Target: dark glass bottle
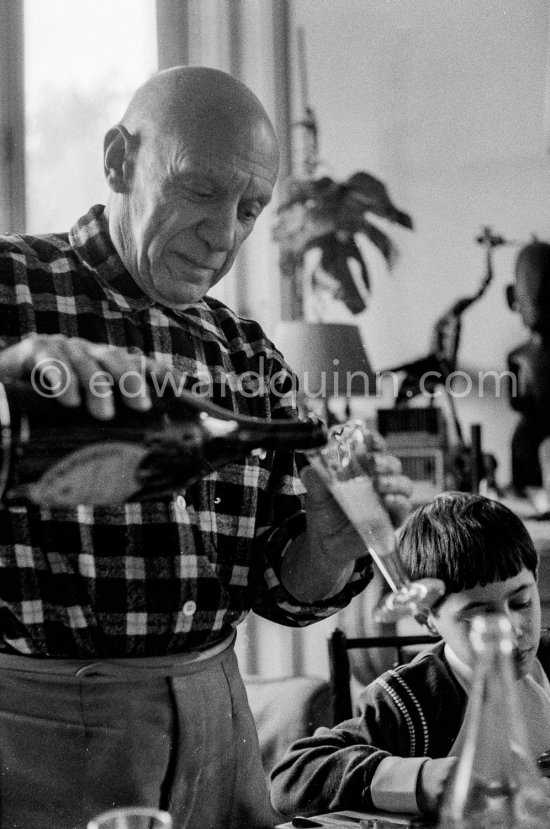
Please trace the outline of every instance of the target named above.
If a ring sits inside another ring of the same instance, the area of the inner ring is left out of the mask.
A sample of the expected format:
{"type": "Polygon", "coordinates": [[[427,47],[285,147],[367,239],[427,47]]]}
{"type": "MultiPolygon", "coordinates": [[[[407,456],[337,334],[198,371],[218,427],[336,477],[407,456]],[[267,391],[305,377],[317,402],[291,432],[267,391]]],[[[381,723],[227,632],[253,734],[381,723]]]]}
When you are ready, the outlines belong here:
{"type": "Polygon", "coordinates": [[[488,614],[473,617],[471,639],[476,656],[471,690],[465,718],[465,739],[455,768],[444,791],[438,824],[439,829],[547,829],[550,825],[550,788],[541,775],[526,736],[520,704],[518,699],[513,657],[515,642],[509,617],[499,614],[488,614]]]}
{"type": "Polygon", "coordinates": [[[119,402],[113,420],[101,421],[91,416],[83,406],[76,409],[64,406],[55,399],[38,393],[29,382],[13,381],[0,384],[0,496],[5,504],[35,503],[47,506],[68,506],[80,504],[119,504],[126,501],[167,497],[174,490],[183,489],[201,477],[228,463],[241,460],[253,450],[308,449],[326,444],[326,428],[318,419],[267,421],[234,413],[186,391],[176,394],[167,392],[154,400],[151,410],[139,413],[119,402]]]}

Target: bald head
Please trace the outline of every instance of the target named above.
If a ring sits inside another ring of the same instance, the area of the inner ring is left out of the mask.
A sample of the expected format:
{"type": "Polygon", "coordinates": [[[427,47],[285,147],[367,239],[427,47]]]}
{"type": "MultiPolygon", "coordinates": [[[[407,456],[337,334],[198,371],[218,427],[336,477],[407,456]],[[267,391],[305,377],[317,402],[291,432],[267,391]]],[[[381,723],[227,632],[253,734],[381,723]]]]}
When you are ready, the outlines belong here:
{"type": "Polygon", "coordinates": [[[205,67],[176,67],[153,75],[134,95],[121,121],[106,134],[104,160],[106,180],[111,190],[106,210],[111,238],[125,266],[136,282],[153,301],[177,308],[202,299],[207,291],[228,272],[242,243],[252,231],[256,220],[270,200],[278,173],[279,153],[275,131],[262,104],[248,88],[229,74],[205,67]]]}
{"type": "Polygon", "coordinates": [[[249,88],[229,74],[216,69],[196,66],[192,67],[174,67],[157,73],[138,89],[132,98],[121,122],[131,134],[138,135],[144,140],[164,140],[168,137],[174,137],[191,149],[195,146],[202,146],[206,135],[214,153],[218,142],[221,148],[230,146],[247,154],[264,153],[267,147],[278,168],[278,143],[273,126],[261,102],[249,88]]]}

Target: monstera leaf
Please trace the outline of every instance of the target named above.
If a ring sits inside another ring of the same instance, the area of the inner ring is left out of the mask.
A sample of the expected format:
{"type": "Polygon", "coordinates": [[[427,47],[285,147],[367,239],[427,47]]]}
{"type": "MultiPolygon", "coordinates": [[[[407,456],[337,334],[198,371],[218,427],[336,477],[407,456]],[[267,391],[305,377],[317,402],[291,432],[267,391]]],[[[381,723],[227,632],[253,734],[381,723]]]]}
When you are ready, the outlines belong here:
{"type": "Polygon", "coordinates": [[[395,261],[397,250],[392,240],[372,218],[378,217],[409,229],[413,228],[412,218],[393,204],[384,183],[367,173],[360,170],[341,183],[327,176],[301,179],[291,178],[286,182],[273,235],[280,246],[280,264],[283,275],[294,276],[299,273],[306,251],[313,247],[321,249],[321,266],[340,283],[339,296],[354,315],[366,308],[363,297],[358,291],[349,266],[350,257],[358,263],[361,277],[367,290],[371,289],[367,264],[355,240],[356,234],[363,234],[380,250],[390,268],[395,261]]]}

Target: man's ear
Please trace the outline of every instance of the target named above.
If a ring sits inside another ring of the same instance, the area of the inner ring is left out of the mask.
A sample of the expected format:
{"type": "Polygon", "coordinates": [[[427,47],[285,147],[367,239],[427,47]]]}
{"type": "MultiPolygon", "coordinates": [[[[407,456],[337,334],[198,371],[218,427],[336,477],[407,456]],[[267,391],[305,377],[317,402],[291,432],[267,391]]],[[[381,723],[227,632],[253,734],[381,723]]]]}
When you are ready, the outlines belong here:
{"type": "Polygon", "coordinates": [[[517,303],[515,286],[512,284],[506,285],[506,299],[509,307],[512,311],[517,312],[518,310],[518,303],[517,303]]]}
{"type": "Polygon", "coordinates": [[[119,124],[112,128],[106,133],[104,141],[104,172],[106,180],[112,191],[119,193],[128,192],[131,181],[131,173],[133,169],[133,153],[135,141],[124,126],[119,124]]]}

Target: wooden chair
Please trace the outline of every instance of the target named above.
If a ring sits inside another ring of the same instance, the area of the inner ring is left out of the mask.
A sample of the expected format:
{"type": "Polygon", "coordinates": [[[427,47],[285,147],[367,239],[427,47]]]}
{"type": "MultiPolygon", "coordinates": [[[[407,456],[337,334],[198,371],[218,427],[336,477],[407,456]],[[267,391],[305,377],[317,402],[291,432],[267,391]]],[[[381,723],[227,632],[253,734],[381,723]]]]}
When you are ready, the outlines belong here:
{"type": "MultiPolygon", "coordinates": [[[[438,638],[428,635],[391,635],[348,638],[341,629],[335,629],[328,641],[330,678],[329,683],[330,704],[332,724],[336,724],[354,716],[351,688],[352,675],[348,651],[354,649],[391,648],[395,653],[394,666],[407,663],[413,658],[421,647],[437,643],[438,638]]],[[[537,656],[546,674],[550,679],[550,628],[542,628],[537,656]]]]}
{"type": "Polygon", "coordinates": [[[439,640],[433,636],[420,634],[414,635],[395,635],[348,638],[341,629],[335,629],[328,641],[330,678],[330,693],[333,725],[350,718],[354,715],[352,702],[351,685],[351,672],[348,651],[352,649],[387,648],[393,649],[395,653],[395,665],[403,664],[411,660],[421,646],[435,643],[439,640]]]}

